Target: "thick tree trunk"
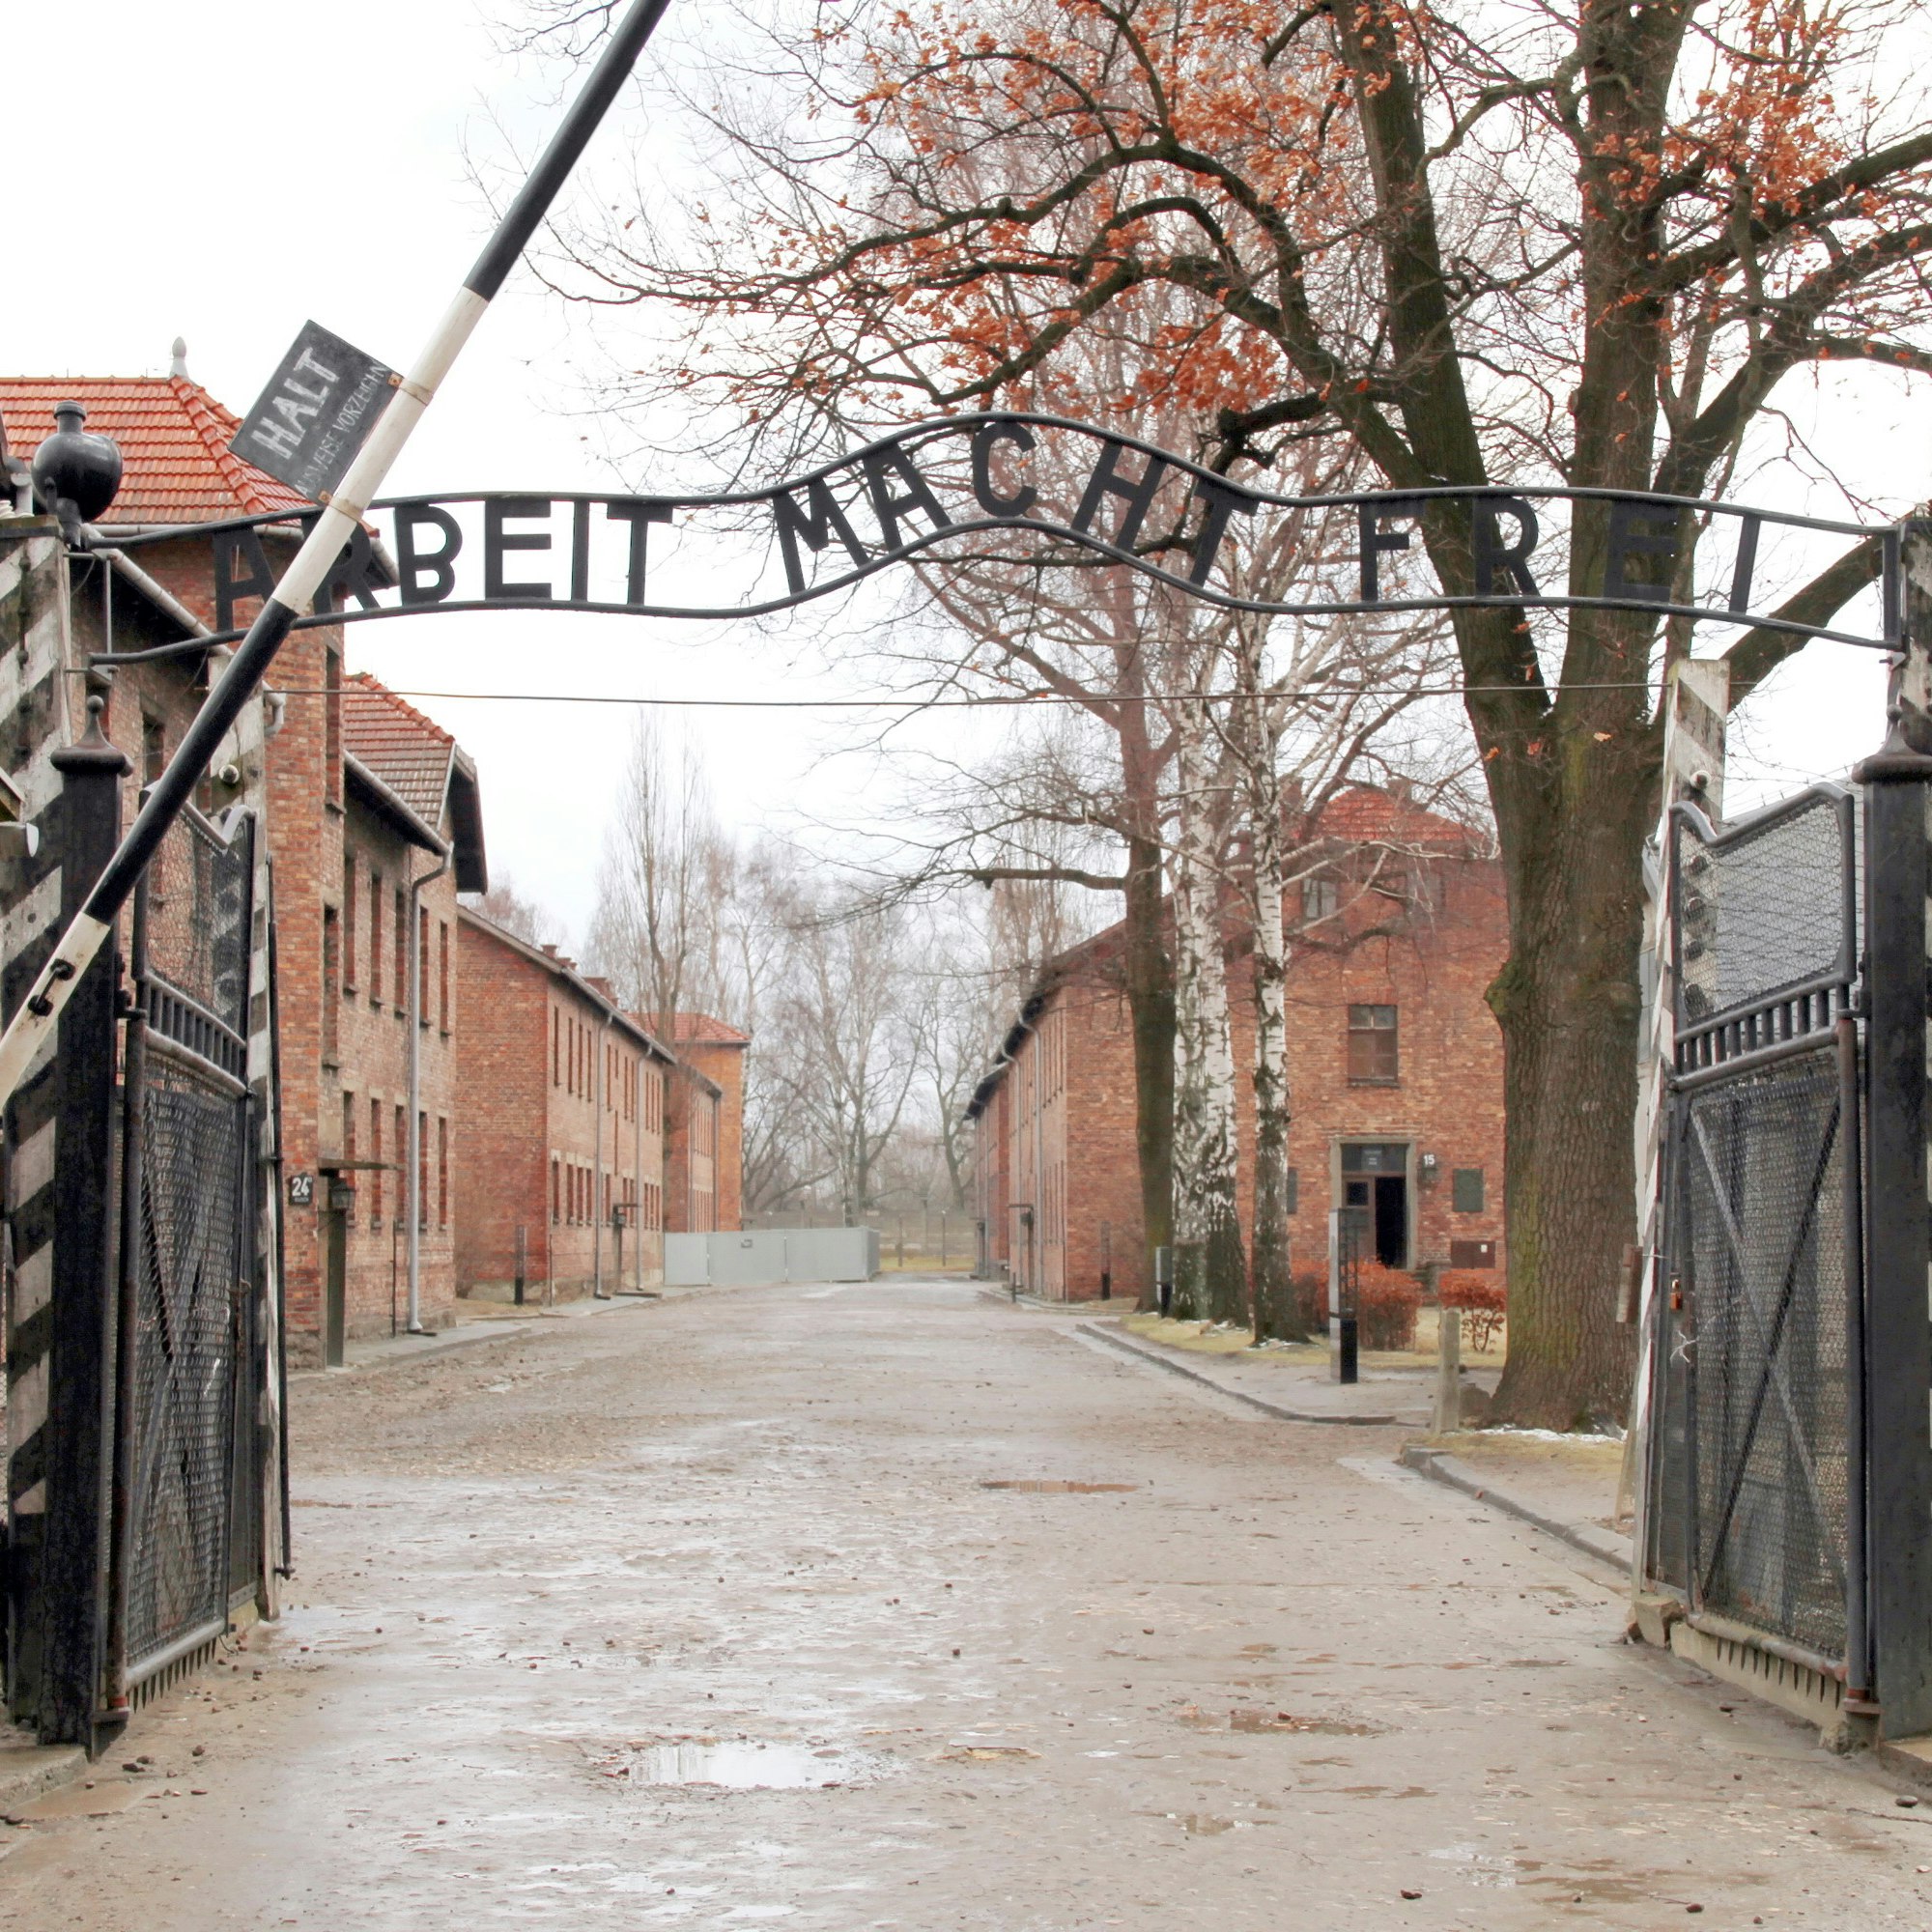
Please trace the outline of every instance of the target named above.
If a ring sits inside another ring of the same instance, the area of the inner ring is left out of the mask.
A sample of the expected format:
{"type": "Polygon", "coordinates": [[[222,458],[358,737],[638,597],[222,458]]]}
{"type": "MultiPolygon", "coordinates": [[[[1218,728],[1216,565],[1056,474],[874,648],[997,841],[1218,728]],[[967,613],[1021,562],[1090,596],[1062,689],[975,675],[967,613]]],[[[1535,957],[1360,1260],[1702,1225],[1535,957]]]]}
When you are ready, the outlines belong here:
{"type": "Polygon", "coordinates": [[[1176,1077],[1174,1122],[1174,1314],[1186,1319],[1235,1321],[1246,1319],[1246,1274],[1236,1199],[1236,1088],[1215,863],[1216,830],[1205,755],[1206,724],[1197,702],[1182,701],[1179,757],[1180,795],[1174,903],[1176,943],[1176,1077]]]}
{"type": "Polygon", "coordinates": [[[1635,1102],[1639,1019],[1636,962],[1641,931],[1641,844],[1656,807],[1654,759],[1626,755],[1577,759],[1580,770],[1532,803],[1518,789],[1503,808],[1539,813],[1534,837],[1519,824],[1502,826],[1505,862],[1511,872],[1511,957],[1488,994],[1504,1037],[1509,1295],[1508,1362],[1492,1409],[1495,1420],[1563,1430],[1623,1420],[1630,1406],[1634,1332],[1615,1322],[1617,1286],[1627,1245],[1634,1237],[1634,1158],[1630,1126],[1635,1102]]]}
{"type": "Polygon", "coordinates": [[[1132,1038],[1136,1095],[1136,1139],[1147,1264],[1141,1308],[1154,1306],[1152,1251],[1172,1241],[1176,1001],[1174,965],[1163,935],[1163,876],[1161,848],[1155,838],[1140,837],[1128,840],[1123,944],[1124,978],[1132,1038]]]}

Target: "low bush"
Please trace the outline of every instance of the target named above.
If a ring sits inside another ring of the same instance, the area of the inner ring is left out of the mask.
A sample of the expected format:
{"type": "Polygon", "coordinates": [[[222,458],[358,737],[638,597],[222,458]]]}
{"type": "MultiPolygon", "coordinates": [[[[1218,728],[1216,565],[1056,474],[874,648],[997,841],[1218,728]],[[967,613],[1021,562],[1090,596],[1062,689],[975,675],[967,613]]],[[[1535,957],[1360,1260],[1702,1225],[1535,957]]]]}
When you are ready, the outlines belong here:
{"type": "Polygon", "coordinates": [[[1503,1281],[1491,1273],[1463,1270],[1442,1272],[1436,1286],[1441,1308],[1461,1312],[1471,1348],[1479,1353],[1493,1347],[1504,1322],[1506,1311],[1506,1290],[1503,1281]]]}
{"type": "Polygon", "coordinates": [[[1421,1290],[1412,1276],[1376,1262],[1365,1262],[1358,1267],[1356,1298],[1358,1347],[1364,1350],[1406,1350],[1413,1348],[1421,1290]]]}

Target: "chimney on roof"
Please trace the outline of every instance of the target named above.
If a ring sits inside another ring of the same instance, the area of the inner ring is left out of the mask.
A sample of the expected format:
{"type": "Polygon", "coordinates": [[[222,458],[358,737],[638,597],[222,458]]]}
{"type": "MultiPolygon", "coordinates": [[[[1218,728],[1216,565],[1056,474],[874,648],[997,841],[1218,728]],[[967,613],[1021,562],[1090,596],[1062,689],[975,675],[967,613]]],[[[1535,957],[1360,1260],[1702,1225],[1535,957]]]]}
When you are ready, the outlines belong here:
{"type": "Polygon", "coordinates": [[[1413,781],[1406,777],[1394,777],[1389,779],[1385,787],[1390,797],[1397,802],[1406,805],[1412,802],[1415,789],[1413,781]]]}
{"type": "Polygon", "coordinates": [[[186,345],[184,337],[178,335],[173,341],[171,354],[172,357],[170,371],[170,377],[185,379],[188,374],[185,360],[186,345]]]}

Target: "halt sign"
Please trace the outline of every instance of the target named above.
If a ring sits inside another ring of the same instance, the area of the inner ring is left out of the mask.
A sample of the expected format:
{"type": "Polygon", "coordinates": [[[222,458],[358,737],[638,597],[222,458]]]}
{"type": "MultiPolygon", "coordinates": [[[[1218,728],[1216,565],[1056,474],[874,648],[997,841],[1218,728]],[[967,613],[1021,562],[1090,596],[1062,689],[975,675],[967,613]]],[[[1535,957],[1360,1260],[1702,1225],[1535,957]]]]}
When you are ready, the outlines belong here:
{"type": "Polygon", "coordinates": [[[374,426],[399,378],[391,370],[314,322],[307,322],[229,445],[232,452],[294,489],[309,501],[327,501],[374,426]]]}

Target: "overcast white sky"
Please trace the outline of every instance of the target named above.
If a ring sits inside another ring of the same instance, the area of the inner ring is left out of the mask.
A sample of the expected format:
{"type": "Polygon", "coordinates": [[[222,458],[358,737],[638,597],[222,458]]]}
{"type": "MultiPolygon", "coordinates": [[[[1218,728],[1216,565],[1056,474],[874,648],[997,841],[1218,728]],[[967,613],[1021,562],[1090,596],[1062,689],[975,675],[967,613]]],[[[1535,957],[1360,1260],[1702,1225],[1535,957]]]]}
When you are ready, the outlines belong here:
{"type": "MultiPolygon", "coordinates": [[[[534,148],[553,120],[556,77],[502,58],[476,0],[339,0],[319,10],[249,0],[96,0],[84,9],[13,6],[0,14],[14,213],[0,303],[0,365],[22,374],[164,372],[173,336],[186,337],[190,372],[234,410],[246,409],[301,322],[312,316],[372,354],[404,367],[471,261],[489,223],[463,158],[534,148]]],[[[607,693],[684,698],[824,696],[845,688],[815,668],[813,613],[766,634],[589,615],[479,615],[352,628],[350,661],[405,689],[607,693]]],[[[597,318],[566,311],[518,275],[493,310],[390,480],[395,492],[489,488],[596,489],[615,481],[588,424],[569,414],[568,360],[597,318]]],[[[628,708],[419,699],[478,759],[493,867],[547,901],[578,934],[590,910],[597,854],[633,713],[628,708]]],[[[872,760],[826,755],[852,713],[685,711],[726,819],[746,829],[806,813],[844,819],[887,803],[872,760]]],[[[1875,654],[1815,644],[1775,678],[1741,718],[1732,810],[1842,769],[1882,736],[1882,682],[1875,654]]],[[[1876,507],[1891,516],[1928,490],[1927,409],[1898,379],[1861,371],[1784,398],[1821,451],[1857,468],[1876,507]]],[[[1804,493],[1789,481],[1738,494],[1803,509],[1804,493]]],[[[651,143],[675,168],[684,132],[670,124],[651,143]]],[[[613,124],[599,150],[608,161],[625,153],[628,129],[613,124]]],[[[1839,498],[1821,488],[1807,498],[1818,514],[1843,513],[1839,498]]]]}

